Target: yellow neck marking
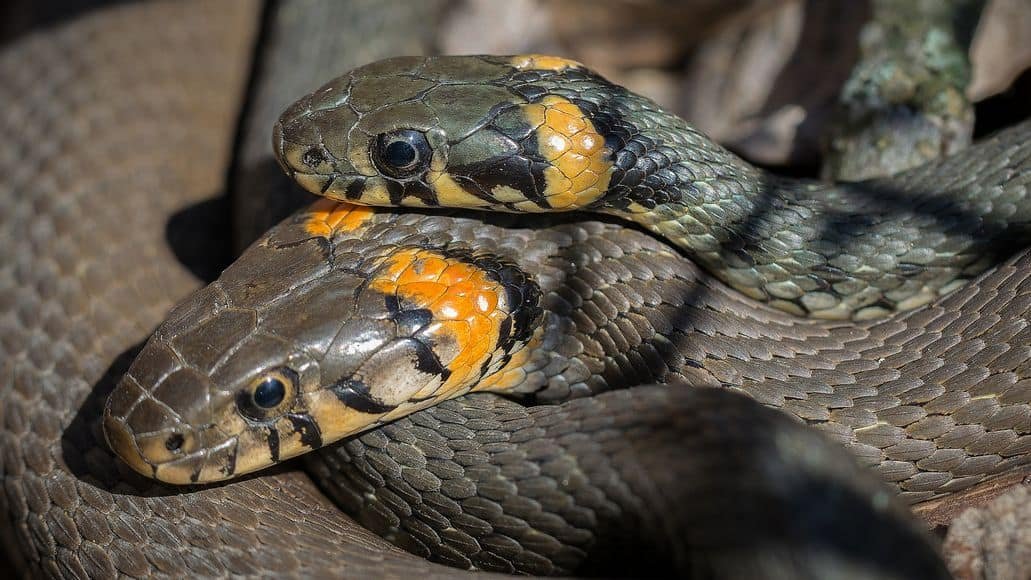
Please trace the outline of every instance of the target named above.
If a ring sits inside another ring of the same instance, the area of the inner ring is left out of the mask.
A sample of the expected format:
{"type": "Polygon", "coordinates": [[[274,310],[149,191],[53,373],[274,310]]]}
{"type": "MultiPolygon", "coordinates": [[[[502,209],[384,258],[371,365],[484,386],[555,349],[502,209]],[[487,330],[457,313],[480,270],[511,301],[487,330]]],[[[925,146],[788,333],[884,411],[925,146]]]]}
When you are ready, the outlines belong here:
{"type": "Polygon", "coordinates": [[[307,219],[304,225],[306,231],[313,236],[329,238],[335,233],[352,231],[363,225],[371,219],[375,212],[373,208],[366,206],[361,206],[346,202],[339,202],[327,199],[322,199],[313,204],[309,209],[307,219]]]}
{"type": "Polygon", "coordinates": [[[549,95],[538,102],[521,106],[529,124],[536,128],[539,154],[550,164],[544,171],[546,186],[544,193],[552,208],[558,210],[570,210],[582,208],[600,198],[607,190],[614,168],[604,138],[583,111],[573,103],[559,96],[549,95]]]}

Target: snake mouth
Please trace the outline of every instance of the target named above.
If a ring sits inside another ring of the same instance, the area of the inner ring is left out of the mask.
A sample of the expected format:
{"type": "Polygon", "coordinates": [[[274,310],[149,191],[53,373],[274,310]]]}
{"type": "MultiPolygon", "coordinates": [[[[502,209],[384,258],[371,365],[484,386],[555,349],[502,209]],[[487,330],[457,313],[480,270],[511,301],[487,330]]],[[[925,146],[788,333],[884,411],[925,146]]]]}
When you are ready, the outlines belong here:
{"type": "Polygon", "coordinates": [[[204,446],[190,453],[181,453],[180,449],[204,437],[198,430],[193,429],[166,431],[148,434],[134,434],[124,421],[106,412],[103,425],[108,444],[118,457],[134,470],[143,475],[165,483],[183,485],[218,481],[234,476],[239,437],[233,436],[216,445],[204,446]],[[165,460],[157,459],[155,455],[163,456],[165,460]]]}

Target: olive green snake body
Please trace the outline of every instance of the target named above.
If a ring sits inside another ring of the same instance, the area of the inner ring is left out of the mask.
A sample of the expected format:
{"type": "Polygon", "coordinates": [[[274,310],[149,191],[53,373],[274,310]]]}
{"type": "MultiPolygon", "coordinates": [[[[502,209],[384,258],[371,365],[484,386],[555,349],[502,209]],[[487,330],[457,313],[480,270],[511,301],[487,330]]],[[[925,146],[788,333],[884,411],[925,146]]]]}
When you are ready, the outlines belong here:
{"type": "MultiPolygon", "coordinates": [[[[163,234],[165,217],[217,190],[251,25],[245,4],[222,14],[195,2],[188,26],[166,25],[184,14],[170,4],[124,8],[18,44],[4,54],[5,101],[26,104],[3,117],[11,133],[26,135],[26,144],[3,149],[2,236],[6,241],[0,291],[4,303],[3,472],[10,539],[32,570],[57,575],[383,574],[449,576],[452,572],[398,552],[342,515],[300,473],[286,471],[183,493],[139,478],[104,450],[98,422],[103,401],[86,395],[95,384],[101,394],[126,366],[113,358],[148,333],[170,304],[195,284],[169,254],[163,234]],[[22,61],[30,55],[53,67],[43,82],[22,71],[22,61]],[[199,48],[207,56],[203,67],[181,56],[199,48]],[[126,99],[124,86],[146,87],[126,99]],[[113,124],[135,131],[102,132],[113,124]],[[111,205],[111,190],[125,193],[111,205]],[[50,121],[68,116],[80,124],[50,121]]],[[[804,320],[756,305],[708,276],[658,240],[618,225],[558,218],[551,227],[529,228],[516,219],[376,214],[382,244],[413,236],[438,245],[458,241],[491,249],[535,274],[552,327],[539,366],[526,378],[555,399],[653,381],[731,386],[824,427],[916,500],[966,486],[1026,462],[1028,437],[1027,256],[1017,255],[957,292],[919,311],[864,324],[804,320]],[[1002,394],[974,393],[979,384],[1002,394]]],[[[679,570],[707,569],[697,546],[715,545],[710,567],[728,574],[751,572],[755,547],[727,515],[731,506],[791,504],[799,489],[770,492],[753,488],[743,474],[824,473],[827,480],[877,498],[876,490],[818,438],[738,398],[707,400],[717,392],[650,387],[531,410],[488,396],[448,402],[311,458],[312,471],[344,503],[368,503],[364,518],[418,551],[438,540],[459,565],[538,572],[571,570],[589,556],[622,560],[646,572],[652,556],[677,562],[679,570]],[[571,461],[618,487],[599,496],[590,480],[567,489],[565,520],[551,528],[562,542],[515,547],[512,538],[543,536],[511,518],[534,522],[517,482],[569,472],[571,461]],[[705,436],[724,440],[734,425],[747,425],[736,446],[755,450],[745,455],[714,453],[705,436]],[[481,450],[424,446],[411,437],[459,432],[455,439],[487,446],[481,450]],[[711,488],[743,488],[725,505],[688,502],[711,488]],[[478,510],[461,515],[462,492],[478,468],[478,510]],[[651,542],[655,554],[622,554],[627,535],[651,542]],[[640,527],[625,524],[640,497],[667,510],[639,513],[640,527]],[[450,501],[459,506],[458,525],[433,526],[450,501]],[[494,469],[463,463],[460,454],[497,456],[494,469]],[[638,464],[598,461],[623,446],[638,464]],[[427,494],[420,502],[400,492],[399,479],[427,494]],[[495,439],[506,432],[540,437],[536,448],[517,438],[495,439]],[[603,522],[593,537],[573,514],[603,522]],[[656,486],[684,494],[656,502],[656,486]],[[770,432],[784,434],[772,448],[762,446],[770,432]],[[665,473],[672,481],[649,481],[642,473],[665,473]],[[720,406],[731,414],[725,419],[702,411],[720,406]],[[444,463],[420,463],[419,452],[444,463]],[[697,462],[680,452],[697,448],[697,462]],[[733,421],[737,407],[749,419],[733,421]]],[[[255,271],[275,262],[278,241],[299,255],[322,259],[324,245],[295,237],[307,221],[303,214],[279,227],[224,279],[247,287],[255,271]]],[[[837,545],[800,548],[814,560],[777,559],[792,549],[775,543],[762,571],[774,575],[834,561],[840,570],[886,574],[900,562],[854,560],[855,570],[840,565],[867,548],[837,545]]],[[[941,572],[926,561],[920,538],[885,526],[889,547],[913,555],[914,568],[898,573],[915,577],[941,572]]],[[[881,523],[899,524],[893,507],[865,499],[843,500],[840,490],[827,499],[881,523]]],[[[180,320],[209,308],[210,320],[224,320],[224,303],[199,301],[201,294],[178,310],[180,320]]],[[[798,511],[770,524],[788,542],[796,537],[784,532],[798,511]]],[[[258,290],[289,297],[299,287],[288,279],[283,288],[258,290]]],[[[796,534],[809,539],[831,534],[818,526],[796,534]]],[[[333,243],[355,244],[343,232],[333,243]]]]}

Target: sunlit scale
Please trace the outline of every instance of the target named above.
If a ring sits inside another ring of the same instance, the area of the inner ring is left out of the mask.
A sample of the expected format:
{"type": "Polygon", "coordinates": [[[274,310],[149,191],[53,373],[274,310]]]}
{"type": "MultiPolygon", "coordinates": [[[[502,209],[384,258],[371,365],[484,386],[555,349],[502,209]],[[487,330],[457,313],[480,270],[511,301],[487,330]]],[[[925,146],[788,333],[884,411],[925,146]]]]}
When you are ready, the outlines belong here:
{"type": "Polygon", "coordinates": [[[309,217],[305,224],[305,230],[313,236],[328,237],[338,231],[353,231],[368,221],[375,214],[375,209],[368,206],[361,206],[344,202],[339,202],[328,199],[322,199],[314,203],[308,211],[309,217]]]}
{"type": "Polygon", "coordinates": [[[606,191],[614,169],[610,153],[606,148],[604,139],[583,112],[573,103],[558,96],[548,95],[539,102],[521,106],[528,122],[536,130],[539,154],[551,164],[544,171],[546,186],[544,194],[553,209],[573,209],[583,207],[600,198],[606,191]]]}
{"type": "MultiPolygon", "coordinates": [[[[503,288],[483,271],[472,265],[445,257],[435,252],[419,249],[409,249],[392,254],[386,261],[384,270],[369,283],[371,288],[388,295],[393,294],[415,307],[430,310],[434,320],[427,329],[427,334],[436,338],[436,351],[442,363],[451,373],[436,395],[445,394],[466,387],[478,379],[481,367],[494,353],[498,345],[500,327],[510,314],[499,305],[504,294],[503,288]]],[[[415,393],[414,398],[420,398],[433,393],[415,393]]]]}

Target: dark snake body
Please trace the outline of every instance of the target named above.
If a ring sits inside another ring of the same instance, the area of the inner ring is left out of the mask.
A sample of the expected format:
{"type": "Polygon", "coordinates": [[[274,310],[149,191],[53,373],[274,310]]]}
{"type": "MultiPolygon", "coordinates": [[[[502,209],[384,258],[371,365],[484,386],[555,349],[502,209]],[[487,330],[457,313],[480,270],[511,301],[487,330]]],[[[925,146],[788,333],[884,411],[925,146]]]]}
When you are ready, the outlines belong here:
{"type": "MultiPolygon", "coordinates": [[[[0,278],[3,318],[2,466],[8,551],[33,571],[56,576],[285,574],[306,575],[422,575],[448,577],[455,573],[398,552],[339,513],[301,474],[289,471],[186,492],[159,486],[130,472],[105,450],[98,424],[102,396],[125,366],[117,356],[146,335],[171,303],[196,284],[167,250],[164,220],[218,190],[233,108],[253,21],[245,4],[217,11],[194,2],[186,7],[159,4],[124,8],[15,44],[2,56],[4,102],[22,104],[4,113],[5,132],[24,139],[3,149],[0,236],[5,240],[0,278]],[[124,131],[84,131],[81,125],[53,121],[68,117],[124,131]],[[26,72],[25,61],[45,63],[26,72]],[[110,191],[124,192],[112,206],[110,191]],[[196,49],[204,58],[187,58],[196,49]]],[[[949,363],[982,369],[1021,369],[1027,359],[1010,348],[986,362],[954,351],[963,313],[985,313],[963,328],[965,339],[992,338],[991,344],[1024,345],[1024,257],[1018,257],[989,273],[968,295],[957,294],[921,313],[867,327],[800,321],[748,305],[740,334],[711,315],[741,299],[667,251],[669,262],[634,271],[653,278],[654,304],[684,305],[677,292],[698,288],[710,305],[693,312],[691,341],[724,355],[711,357],[704,372],[682,363],[666,367],[693,380],[735,372],[727,360],[742,358],[741,376],[750,377],[770,361],[745,347],[755,319],[774,323],[776,339],[758,340],[755,349],[798,344],[799,368],[829,352],[839,368],[814,372],[847,383],[906,366],[905,346],[915,348],[952,379],[963,374],[949,363]],[[860,362],[876,353],[880,364],[860,362]]],[[[776,452],[759,445],[775,432],[808,451],[792,459],[792,444],[778,449],[783,460],[800,474],[830,472],[825,478],[856,489],[856,500],[840,503],[878,524],[899,519],[876,498],[877,486],[849,473],[849,463],[830,448],[815,467],[810,454],[824,445],[818,438],[739,398],[708,400],[719,392],[645,388],[532,411],[487,395],[413,415],[425,425],[471,422],[474,443],[496,444],[497,432],[539,432],[543,445],[528,464],[560,468],[572,461],[591,466],[599,457],[583,434],[613,424],[622,444],[659,453],[642,464],[676,465],[671,490],[710,466],[666,454],[661,436],[684,442],[708,420],[718,421],[702,433],[727,434],[716,413],[691,415],[691,409],[740,408],[754,420],[735,448],[757,450],[725,465],[728,480],[710,483],[717,488],[746,484],[736,498],[755,492],[740,470],[751,476],[776,452]],[[644,409],[666,409],[675,420],[651,417],[644,409]],[[638,421],[641,435],[621,436],[638,421]]],[[[397,505],[394,469],[413,470],[415,482],[428,479],[409,450],[389,445],[421,432],[408,423],[382,430],[325,453],[344,453],[363,476],[382,481],[395,493],[374,492],[381,505],[397,505]]],[[[574,388],[604,387],[649,376],[637,361],[651,351],[643,344],[621,356],[605,357],[610,343],[627,341],[616,315],[607,331],[574,336],[600,367],[580,381],[566,381],[574,388]]],[[[512,548],[489,501],[476,512],[493,528],[479,534],[471,552],[479,566],[564,569],[569,560],[547,565],[512,548]]],[[[859,544],[816,544],[817,559],[784,557],[781,568],[760,568],[789,577],[808,562],[856,558],[853,571],[884,575],[899,562],[864,558],[859,544]]],[[[739,526],[723,534],[707,532],[703,516],[695,532],[665,528],[673,549],[656,542],[655,552],[704,571],[704,556],[689,557],[693,547],[741,537],[739,526]]],[[[586,221],[564,230],[578,242],[595,240],[589,263],[606,261],[607,235],[627,235],[646,246],[662,246],[649,237],[586,221]]],[[[898,550],[918,562],[908,575],[922,578],[935,569],[919,539],[902,528],[876,526],[890,534],[882,550],[898,550]]],[[[735,546],[712,566],[730,572],[753,571],[754,545],[735,546]]],[[[774,523],[784,542],[771,552],[800,550],[790,539],[832,537],[826,528],[813,527],[793,536],[774,523]]],[[[417,521],[443,512],[440,505],[425,504],[408,528],[414,537],[431,537],[417,521]]],[[[511,456],[496,459],[504,477],[519,477],[511,456]]],[[[793,398],[778,401],[788,409],[818,409],[815,403],[793,398]]],[[[795,508],[779,522],[797,517],[797,488],[779,497],[795,508]]],[[[585,298],[597,306],[613,298],[600,291],[585,298]]],[[[488,482],[475,497],[499,497],[488,482]]],[[[631,504],[648,494],[629,484],[631,504]]],[[[900,450],[865,442],[877,455],[900,450]]],[[[1026,387],[1018,407],[1017,420],[1026,416],[1026,387]]],[[[693,520],[680,513],[669,520],[685,526],[693,520]]],[[[670,509],[694,509],[689,502],[671,502],[670,509]]],[[[464,536],[454,536],[455,545],[470,547],[464,536]]],[[[843,502],[838,486],[829,501],[843,502]]],[[[644,471],[623,472],[630,482],[644,471]]],[[[708,517],[725,522],[725,510],[708,517]]],[[[697,450],[713,449],[702,437],[697,450]]],[[[466,518],[470,530],[483,525],[466,518]]]]}

